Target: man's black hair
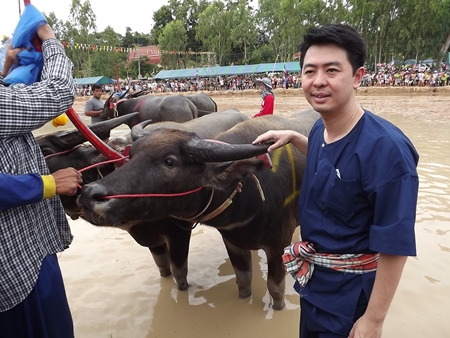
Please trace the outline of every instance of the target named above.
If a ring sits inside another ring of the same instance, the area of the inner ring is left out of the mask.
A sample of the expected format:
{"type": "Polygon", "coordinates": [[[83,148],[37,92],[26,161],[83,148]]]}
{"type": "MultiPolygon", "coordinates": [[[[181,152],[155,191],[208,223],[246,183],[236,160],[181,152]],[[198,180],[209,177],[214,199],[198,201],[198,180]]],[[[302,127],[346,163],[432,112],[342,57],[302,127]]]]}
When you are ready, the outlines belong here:
{"type": "Polygon", "coordinates": [[[94,91],[97,89],[103,89],[101,85],[99,84],[94,84],[91,86],[91,90],[94,91]]]}
{"type": "Polygon", "coordinates": [[[300,55],[300,67],[303,67],[304,58],[307,51],[312,45],[323,45],[334,44],[346,50],[348,59],[352,66],[353,74],[355,74],[356,70],[364,65],[366,58],[366,46],[360,34],[351,26],[344,24],[331,24],[311,29],[305,34],[299,47],[300,55]]]}

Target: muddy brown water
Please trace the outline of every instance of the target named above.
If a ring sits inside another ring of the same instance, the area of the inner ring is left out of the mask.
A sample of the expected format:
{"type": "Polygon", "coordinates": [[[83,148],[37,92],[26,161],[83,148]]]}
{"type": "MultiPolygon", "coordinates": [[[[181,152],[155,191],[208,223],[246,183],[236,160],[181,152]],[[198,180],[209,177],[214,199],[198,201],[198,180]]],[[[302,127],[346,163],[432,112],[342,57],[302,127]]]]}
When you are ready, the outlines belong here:
{"type": "MultiPolygon", "coordinates": [[[[69,301],[74,321],[76,338],[146,338],[271,337],[276,336],[297,337],[300,310],[298,297],[292,288],[293,281],[290,276],[286,276],[286,310],[272,311],[265,283],[267,267],[263,251],[253,251],[253,297],[243,300],[238,298],[234,275],[222,241],[217,231],[201,225],[194,229],[190,247],[188,279],[191,285],[188,291],[178,291],[172,278],[161,278],[148,250],[140,246],[124,231],[110,228],[98,228],[81,220],[70,221],[75,238],[70,248],[59,256],[69,301]]],[[[400,284],[384,326],[383,337],[450,337],[449,309],[450,281],[450,88],[436,91],[386,88],[358,91],[358,99],[362,106],[391,121],[402,129],[414,143],[420,155],[419,171],[420,185],[416,227],[418,256],[409,258],[400,284]]],[[[256,90],[243,93],[211,94],[221,110],[234,107],[251,116],[258,111],[260,99],[256,90]]],[[[288,115],[310,107],[299,90],[276,91],[275,113],[288,115]]],[[[77,112],[82,112],[85,99],[80,98],[73,104],[77,112]]],[[[59,130],[48,124],[35,133],[45,133],[59,130]]],[[[121,127],[113,135],[124,132],[127,127],[121,127]]],[[[71,128],[71,123],[62,128],[71,128]]],[[[87,124],[88,119],[81,117],[87,124]]]]}

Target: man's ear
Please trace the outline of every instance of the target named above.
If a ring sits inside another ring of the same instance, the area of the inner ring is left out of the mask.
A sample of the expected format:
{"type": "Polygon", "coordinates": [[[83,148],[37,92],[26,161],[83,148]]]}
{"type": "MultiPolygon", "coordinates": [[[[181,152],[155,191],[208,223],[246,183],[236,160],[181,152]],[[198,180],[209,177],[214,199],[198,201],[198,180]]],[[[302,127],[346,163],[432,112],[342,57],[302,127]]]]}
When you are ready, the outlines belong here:
{"type": "Polygon", "coordinates": [[[354,89],[356,89],[361,86],[360,85],[363,77],[365,73],[365,68],[363,67],[361,67],[357,69],[354,76],[354,86],[353,84],[354,89]]]}

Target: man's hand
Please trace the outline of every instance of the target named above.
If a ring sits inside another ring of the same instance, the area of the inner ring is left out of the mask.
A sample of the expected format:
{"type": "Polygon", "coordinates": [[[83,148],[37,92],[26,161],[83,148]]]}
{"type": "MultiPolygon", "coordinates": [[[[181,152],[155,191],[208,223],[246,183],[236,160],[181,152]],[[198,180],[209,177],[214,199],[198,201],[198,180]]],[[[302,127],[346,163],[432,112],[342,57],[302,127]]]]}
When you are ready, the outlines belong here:
{"type": "Polygon", "coordinates": [[[18,53],[22,51],[24,49],[22,48],[18,48],[12,49],[12,44],[10,43],[7,48],[4,65],[1,74],[4,78],[5,77],[9,74],[8,73],[12,66],[18,62],[18,56],[17,58],[18,53]]]}
{"type": "Polygon", "coordinates": [[[66,195],[71,196],[76,194],[78,188],[78,184],[82,183],[82,174],[74,168],[70,167],[69,168],[61,169],[53,173],[52,175],[54,178],[56,186],[56,194],[61,195],[66,195]]]}
{"type": "Polygon", "coordinates": [[[349,335],[349,338],[362,338],[360,337],[369,338],[380,338],[382,333],[383,322],[377,322],[369,319],[364,315],[358,319],[355,323],[349,335]]]}

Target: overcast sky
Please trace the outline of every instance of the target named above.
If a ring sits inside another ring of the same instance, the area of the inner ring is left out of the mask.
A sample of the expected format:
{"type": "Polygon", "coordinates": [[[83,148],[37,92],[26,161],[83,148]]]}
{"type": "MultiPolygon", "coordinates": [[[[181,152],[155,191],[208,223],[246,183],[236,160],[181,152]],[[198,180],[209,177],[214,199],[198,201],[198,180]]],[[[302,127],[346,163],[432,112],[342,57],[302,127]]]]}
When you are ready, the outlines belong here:
{"type": "MultiPolygon", "coordinates": [[[[127,26],[131,28],[133,32],[136,31],[149,34],[153,24],[152,18],[154,12],[158,10],[161,6],[169,2],[165,0],[137,1],[115,0],[90,0],[93,11],[97,18],[97,30],[102,31],[110,24],[116,32],[124,35],[127,26]]],[[[6,0],[1,0],[0,36],[5,35],[10,36],[13,32],[19,20],[19,1],[23,13],[23,0],[6,0]]],[[[69,11],[72,1],[70,0],[31,0],[31,2],[38,10],[47,14],[53,11],[58,19],[65,21],[69,19],[69,11]]],[[[81,4],[85,1],[81,0],[81,4]]]]}
{"type": "MultiPolygon", "coordinates": [[[[93,11],[97,18],[97,30],[102,31],[110,24],[117,33],[124,35],[126,27],[130,27],[133,32],[149,33],[153,25],[152,17],[154,12],[169,2],[166,0],[149,0],[138,1],[116,0],[90,0],[93,11]]],[[[19,1],[23,13],[23,0],[1,0],[0,38],[3,35],[11,36],[19,20],[19,1]]],[[[31,2],[38,10],[47,14],[53,11],[58,19],[65,21],[69,19],[69,9],[73,0],[31,0],[31,2]]],[[[253,3],[257,4],[257,0],[252,0],[253,3]]],[[[81,0],[81,4],[85,1],[81,0]]]]}

